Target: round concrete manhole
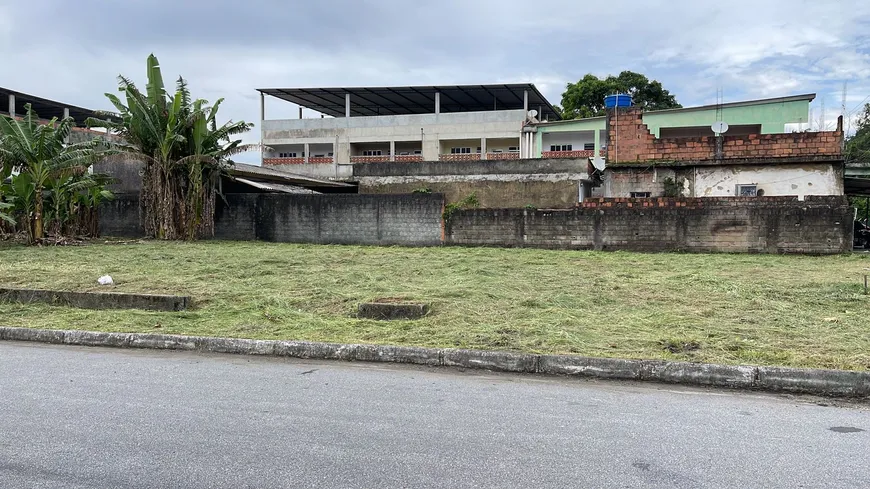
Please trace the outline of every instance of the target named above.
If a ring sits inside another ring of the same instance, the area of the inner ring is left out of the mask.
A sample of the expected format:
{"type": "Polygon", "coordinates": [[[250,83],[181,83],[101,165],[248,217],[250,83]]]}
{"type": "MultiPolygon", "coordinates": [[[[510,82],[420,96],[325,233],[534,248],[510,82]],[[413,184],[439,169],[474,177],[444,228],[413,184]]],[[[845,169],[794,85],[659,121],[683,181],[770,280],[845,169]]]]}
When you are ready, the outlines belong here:
{"type": "Polygon", "coordinates": [[[398,298],[381,298],[371,302],[361,303],[358,306],[357,317],[362,318],[380,320],[401,320],[418,319],[424,317],[429,311],[428,305],[424,303],[413,302],[398,298]]]}

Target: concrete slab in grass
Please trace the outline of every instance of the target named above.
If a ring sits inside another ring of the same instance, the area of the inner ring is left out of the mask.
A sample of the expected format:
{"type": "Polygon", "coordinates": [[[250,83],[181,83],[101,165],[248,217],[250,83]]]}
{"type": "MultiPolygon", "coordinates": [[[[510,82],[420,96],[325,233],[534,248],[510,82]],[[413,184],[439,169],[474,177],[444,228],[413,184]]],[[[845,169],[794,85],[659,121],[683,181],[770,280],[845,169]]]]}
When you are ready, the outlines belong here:
{"type": "Polygon", "coordinates": [[[140,309],[156,311],[181,311],[187,309],[192,302],[191,297],[164,295],[106,292],[79,292],[32,289],[0,288],[0,301],[27,303],[34,302],[88,309],[140,309]]]}
{"type": "Polygon", "coordinates": [[[358,307],[358,318],[381,320],[410,320],[422,318],[428,313],[428,305],[419,303],[380,302],[373,302],[371,303],[361,303],[358,307]]]}

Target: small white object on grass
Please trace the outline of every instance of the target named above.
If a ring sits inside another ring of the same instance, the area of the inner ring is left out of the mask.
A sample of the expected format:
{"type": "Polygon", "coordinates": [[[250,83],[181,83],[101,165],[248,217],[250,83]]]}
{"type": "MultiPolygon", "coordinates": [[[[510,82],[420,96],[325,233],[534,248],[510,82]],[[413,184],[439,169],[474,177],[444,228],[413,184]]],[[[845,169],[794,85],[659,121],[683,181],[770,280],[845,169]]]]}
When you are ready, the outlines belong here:
{"type": "Polygon", "coordinates": [[[111,285],[114,283],[112,277],[108,275],[104,275],[106,276],[103,276],[98,279],[98,283],[101,285],[111,285]]]}

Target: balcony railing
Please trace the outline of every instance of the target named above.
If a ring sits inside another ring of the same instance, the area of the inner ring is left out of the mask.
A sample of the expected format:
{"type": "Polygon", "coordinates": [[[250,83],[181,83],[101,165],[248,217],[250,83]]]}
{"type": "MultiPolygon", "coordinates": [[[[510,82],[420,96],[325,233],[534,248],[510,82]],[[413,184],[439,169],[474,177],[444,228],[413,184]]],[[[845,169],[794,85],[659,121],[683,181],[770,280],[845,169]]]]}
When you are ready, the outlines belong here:
{"type": "Polygon", "coordinates": [[[280,158],[263,158],[263,165],[280,165],[303,164],[305,159],[301,157],[295,157],[291,158],[285,157],[280,158]]]}
{"type": "Polygon", "coordinates": [[[440,161],[478,161],[481,159],[481,155],[478,153],[458,153],[454,154],[440,154],[440,161]]]}
{"type": "Polygon", "coordinates": [[[395,155],[395,162],[420,162],[424,161],[422,155],[395,155]]]}
{"type": "MultiPolygon", "coordinates": [[[[273,157],[271,158],[263,158],[263,165],[282,165],[305,164],[305,158],[301,157],[273,157]]],[[[310,164],[331,164],[333,161],[333,157],[309,157],[308,162],[310,164]]]]}
{"type": "Polygon", "coordinates": [[[583,151],[546,151],[542,152],[542,158],[595,158],[595,150],[585,150],[583,151]]]}
{"type": "Polygon", "coordinates": [[[520,159],[520,152],[502,152],[500,153],[487,153],[486,158],[488,160],[515,160],[520,159]]]}
{"type": "Polygon", "coordinates": [[[351,156],[350,159],[351,163],[365,163],[382,162],[386,162],[390,160],[390,155],[374,155],[372,156],[351,156]]]}

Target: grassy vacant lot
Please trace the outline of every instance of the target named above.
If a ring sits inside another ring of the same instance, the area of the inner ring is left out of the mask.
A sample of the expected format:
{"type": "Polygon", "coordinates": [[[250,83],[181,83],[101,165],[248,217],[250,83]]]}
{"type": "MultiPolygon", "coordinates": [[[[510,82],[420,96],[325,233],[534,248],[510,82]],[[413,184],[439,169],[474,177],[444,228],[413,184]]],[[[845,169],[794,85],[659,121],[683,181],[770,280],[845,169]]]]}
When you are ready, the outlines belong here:
{"type": "Polygon", "coordinates": [[[0,324],[16,326],[208,335],[270,339],[293,339],[527,351],[602,356],[857,369],[870,369],[870,298],[863,295],[862,273],[870,266],[869,256],[806,257],[802,256],[649,254],[466,248],[390,248],[222,242],[186,243],[101,244],[77,247],[30,248],[0,244],[0,285],[75,290],[106,290],[190,294],[197,302],[194,310],[178,313],[134,311],[94,311],[42,305],[0,304],[0,324]],[[385,323],[354,318],[356,303],[387,297],[398,297],[429,302],[433,313],[423,320],[385,323]],[[117,284],[112,287],[98,287],[96,278],[111,273],[117,284]]]}

